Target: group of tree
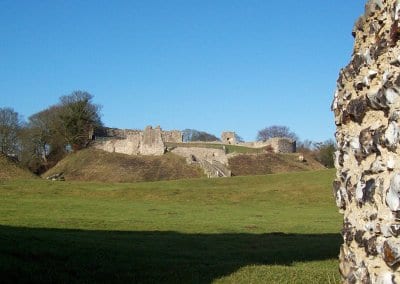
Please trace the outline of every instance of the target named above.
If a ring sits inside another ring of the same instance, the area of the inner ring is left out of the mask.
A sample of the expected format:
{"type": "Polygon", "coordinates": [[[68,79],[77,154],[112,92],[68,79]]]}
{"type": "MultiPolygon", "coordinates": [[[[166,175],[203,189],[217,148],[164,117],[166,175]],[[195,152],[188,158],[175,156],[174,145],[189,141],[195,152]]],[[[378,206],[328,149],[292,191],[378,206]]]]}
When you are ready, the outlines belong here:
{"type": "Polygon", "coordinates": [[[11,154],[17,152],[18,138],[19,131],[21,127],[21,120],[17,112],[10,108],[4,108],[0,110],[0,149],[1,153],[6,154],[11,154]]]}
{"type": "Polygon", "coordinates": [[[293,132],[286,126],[273,125],[273,126],[266,127],[258,131],[256,140],[262,142],[272,138],[278,137],[282,137],[291,139],[295,141],[298,141],[298,137],[296,133],[293,132]]]}
{"type": "Polygon", "coordinates": [[[27,121],[23,121],[17,112],[10,108],[0,108],[0,137],[1,153],[10,156],[18,157],[21,163],[29,168],[32,172],[40,174],[63,158],[67,152],[81,149],[87,146],[95,129],[102,125],[100,117],[100,106],[92,102],[93,96],[87,92],[81,91],[74,91],[70,95],[62,96],[58,103],[30,116],[27,121]]]}
{"type": "Polygon", "coordinates": [[[209,142],[220,141],[220,139],[214,135],[206,132],[193,129],[185,129],[182,131],[183,137],[183,142],[195,142],[193,141],[209,142]]]}
{"type": "Polygon", "coordinates": [[[334,140],[330,139],[322,142],[315,142],[308,140],[301,142],[297,146],[297,151],[310,154],[313,158],[328,168],[334,168],[334,154],[337,148],[334,140]]]}

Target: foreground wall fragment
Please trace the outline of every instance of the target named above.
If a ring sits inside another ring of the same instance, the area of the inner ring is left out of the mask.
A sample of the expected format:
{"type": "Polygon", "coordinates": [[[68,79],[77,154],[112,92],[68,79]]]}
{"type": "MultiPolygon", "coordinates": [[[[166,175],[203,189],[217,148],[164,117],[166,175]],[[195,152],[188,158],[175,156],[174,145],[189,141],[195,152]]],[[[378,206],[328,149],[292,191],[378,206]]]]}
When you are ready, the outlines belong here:
{"type": "Polygon", "coordinates": [[[344,223],[342,232],[344,243],[340,250],[340,272],[345,283],[400,283],[400,153],[400,0],[371,0],[366,3],[365,14],[356,21],[353,30],[355,41],[353,54],[350,63],[340,71],[332,108],[335,115],[336,133],[338,148],[335,159],[337,174],[334,184],[334,192],[337,204],[344,216],[344,223]]]}

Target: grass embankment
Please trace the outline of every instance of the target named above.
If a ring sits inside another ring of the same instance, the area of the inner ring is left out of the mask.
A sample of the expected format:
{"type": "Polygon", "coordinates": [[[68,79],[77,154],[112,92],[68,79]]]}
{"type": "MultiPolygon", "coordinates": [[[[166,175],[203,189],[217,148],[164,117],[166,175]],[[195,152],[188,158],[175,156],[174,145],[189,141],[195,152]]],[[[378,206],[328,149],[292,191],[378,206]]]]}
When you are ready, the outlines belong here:
{"type": "Polygon", "coordinates": [[[199,142],[181,143],[177,143],[167,142],[166,144],[168,148],[180,147],[184,147],[188,148],[192,147],[205,148],[219,149],[224,150],[226,154],[235,153],[239,153],[248,154],[252,153],[255,154],[260,153],[264,153],[266,149],[262,148],[252,148],[244,146],[234,145],[229,145],[218,143],[208,143],[204,142],[204,143],[199,142]]]}
{"type": "Polygon", "coordinates": [[[236,177],[229,179],[201,179],[146,183],[118,184],[68,182],[51,182],[42,180],[10,181],[0,183],[0,273],[2,282],[103,283],[254,283],[339,283],[336,259],[341,241],[338,233],[341,221],[331,196],[331,181],[334,175],[333,170],[252,177],[236,177]]]}
{"type": "Polygon", "coordinates": [[[24,179],[33,178],[35,177],[29,170],[21,168],[17,163],[11,160],[11,159],[0,153],[0,180],[19,179],[24,179]]]}
{"type": "Polygon", "coordinates": [[[229,160],[229,166],[234,176],[259,175],[290,172],[317,170],[321,170],[325,168],[323,165],[316,161],[310,156],[306,155],[304,161],[298,161],[299,153],[291,154],[262,153],[264,154],[243,154],[232,157],[229,160]]]}
{"type": "Polygon", "coordinates": [[[57,165],[44,174],[44,178],[63,171],[66,180],[90,181],[113,182],[128,182],[147,181],[170,180],[189,178],[196,178],[204,176],[203,172],[200,168],[193,165],[187,165],[185,159],[171,153],[161,156],[133,156],[115,153],[110,153],[100,150],[89,148],[69,155],[58,163],[57,165]]]}

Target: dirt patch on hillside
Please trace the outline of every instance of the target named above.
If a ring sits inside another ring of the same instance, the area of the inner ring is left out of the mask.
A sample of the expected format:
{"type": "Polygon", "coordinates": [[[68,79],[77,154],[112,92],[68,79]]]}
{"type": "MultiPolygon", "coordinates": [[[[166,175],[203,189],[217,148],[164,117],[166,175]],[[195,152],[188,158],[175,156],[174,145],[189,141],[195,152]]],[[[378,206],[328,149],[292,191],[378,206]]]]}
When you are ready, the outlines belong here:
{"type": "Polygon", "coordinates": [[[325,167],[313,159],[309,156],[304,156],[305,160],[300,162],[298,158],[300,154],[283,154],[266,153],[262,154],[242,154],[229,158],[229,166],[234,176],[249,175],[261,175],[277,173],[292,172],[324,169],[325,167]]]}

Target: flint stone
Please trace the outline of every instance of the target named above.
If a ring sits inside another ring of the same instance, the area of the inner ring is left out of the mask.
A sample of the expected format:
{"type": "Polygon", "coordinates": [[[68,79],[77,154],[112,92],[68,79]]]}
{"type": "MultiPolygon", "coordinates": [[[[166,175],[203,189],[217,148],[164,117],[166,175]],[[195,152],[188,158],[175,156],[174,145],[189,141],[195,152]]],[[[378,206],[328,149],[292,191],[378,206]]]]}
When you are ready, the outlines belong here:
{"type": "Polygon", "coordinates": [[[398,237],[400,234],[400,224],[392,224],[390,227],[390,231],[393,236],[398,237]]]}
{"type": "Polygon", "coordinates": [[[392,267],[400,262],[400,244],[397,240],[397,242],[388,240],[389,241],[385,241],[383,245],[383,258],[386,263],[390,266],[392,267]]]}
{"type": "Polygon", "coordinates": [[[353,37],[355,37],[357,32],[360,31],[362,32],[363,30],[365,19],[364,15],[363,17],[362,15],[361,18],[360,16],[356,22],[355,22],[352,32],[353,37]]]}
{"type": "Polygon", "coordinates": [[[387,109],[389,108],[386,96],[385,95],[384,90],[380,89],[373,89],[366,95],[368,106],[369,106],[373,109],[378,110],[382,110],[387,109]]]}
{"type": "Polygon", "coordinates": [[[400,138],[399,135],[399,127],[397,123],[393,121],[389,124],[389,125],[385,133],[385,138],[386,146],[388,146],[390,148],[394,148],[396,147],[398,143],[400,138]]]}
{"type": "Polygon", "coordinates": [[[392,273],[388,272],[379,274],[376,280],[376,284],[395,284],[394,279],[394,275],[392,273]]]}
{"type": "Polygon", "coordinates": [[[365,6],[365,15],[368,17],[370,17],[374,15],[377,11],[382,9],[383,7],[383,5],[381,1],[379,0],[369,0],[365,6]]]}
{"type": "Polygon", "coordinates": [[[396,173],[392,178],[389,189],[388,189],[386,197],[386,202],[391,210],[394,211],[399,211],[400,209],[400,173],[396,173]]]}
{"type": "Polygon", "coordinates": [[[350,101],[347,107],[347,113],[352,120],[358,123],[361,123],[366,113],[367,109],[367,105],[365,100],[361,98],[357,99],[355,99],[350,101]]]}
{"type": "Polygon", "coordinates": [[[388,42],[385,38],[381,39],[373,49],[371,49],[371,57],[375,60],[376,60],[383,54],[387,51],[388,47],[388,42]]]}
{"type": "Polygon", "coordinates": [[[353,240],[353,227],[351,223],[347,220],[345,220],[343,224],[343,228],[341,232],[341,233],[344,239],[348,246],[349,245],[350,245],[353,240]]]}

